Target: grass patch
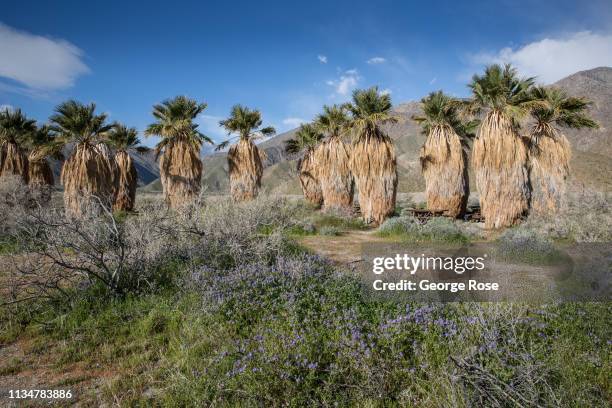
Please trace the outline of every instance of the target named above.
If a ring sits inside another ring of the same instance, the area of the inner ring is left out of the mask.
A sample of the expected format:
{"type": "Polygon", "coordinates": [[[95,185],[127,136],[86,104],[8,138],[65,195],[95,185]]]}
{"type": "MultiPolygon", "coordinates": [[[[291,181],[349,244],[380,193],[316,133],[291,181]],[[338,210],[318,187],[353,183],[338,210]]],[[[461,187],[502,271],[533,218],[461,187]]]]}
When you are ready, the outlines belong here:
{"type": "Polygon", "coordinates": [[[377,230],[376,235],[383,237],[391,237],[402,241],[419,243],[424,242],[434,242],[464,244],[469,242],[469,238],[467,238],[451,219],[439,217],[430,219],[427,223],[421,224],[415,217],[409,216],[402,216],[387,219],[377,230]]]}
{"type": "Polygon", "coordinates": [[[0,369],[0,376],[5,376],[19,373],[25,368],[23,363],[20,359],[15,357],[10,357],[0,369]]]}
{"type": "Polygon", "coordinates": [[[332,214],[319,213],[313,216],[310,220],[317,230],[319,230],[324,227],[333,227],[344,230],[364,230],[368,228],[366,224],[360,219],[351,217],[340,216],[332,214]]]}
{"type": "Polygon", "coordinates": [[[341,235],[341,231],[338,227],[330,226],[326,226],[328,225],[321,227],[319,230],[319,235],[328,236],[337,236],[341,235]]]}
{"type": "Polygon", "coordinates": [[[20,248],[19,242],[14,238],[12,237],[0,237],[0,255],[4,255],[13,254],[19,252],[20,248]]]}

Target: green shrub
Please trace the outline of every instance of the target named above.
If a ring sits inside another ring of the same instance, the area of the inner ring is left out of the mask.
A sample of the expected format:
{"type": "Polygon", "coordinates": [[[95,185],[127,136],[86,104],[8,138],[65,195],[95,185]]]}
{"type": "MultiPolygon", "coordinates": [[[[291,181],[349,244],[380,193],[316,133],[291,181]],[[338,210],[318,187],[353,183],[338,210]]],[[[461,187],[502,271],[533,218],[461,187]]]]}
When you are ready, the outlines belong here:
{"type": "Polygon", "coordinates": [[[385,237],[396,237],[400,239],[412,242],[440,242],[463,243],[470,241],[461,231],[453,221],[447,218],[438,217],[430,219],[427,223],[421,224],[414,216],[401,216],[387,219],[377,230],[377,235],[385,237]]]}
{"type": "Polygon", "coordinates": [[[425,240],[437,242],[452,242],[463,243],[468,241],[468,238],[463,234],[454,221],[448,218],[440,217],[434,217],[421,227],[421,234],[425,240]]]}
{"type": "Polygon", "coordinates": [[[319,229],[319,233],[320,235],[329,236],[337,236],[341,235],[341,231],[336,227],[332,226],[326,226],[328,225],[324,226],[319,229]]]}
{"type": "Polygon", "coordinates": [[[416,233],[420,228],[418,220],[412,216],[402,216],[396,217],[389,218],[382,223],[377,230],[377,234],[381,236],[395,236],[416,233]]]}

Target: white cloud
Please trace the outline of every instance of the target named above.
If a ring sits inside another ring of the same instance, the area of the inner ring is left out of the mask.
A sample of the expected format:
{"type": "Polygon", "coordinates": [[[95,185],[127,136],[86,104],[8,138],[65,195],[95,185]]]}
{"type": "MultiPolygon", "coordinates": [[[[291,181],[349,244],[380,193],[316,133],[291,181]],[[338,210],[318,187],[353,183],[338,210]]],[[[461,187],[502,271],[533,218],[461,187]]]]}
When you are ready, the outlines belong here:
{"type": "Polygon", "coordinates": [[[360,79],[361,79],[356,69],[352,69],[344,72],[338,79],[334,80],[330,80],[326,81],[327,85],[334,87],[334,94],[340,96],[344,96],[354,89],[355,89],[360,79]]]}
{"type": "Polygon", "coordinates": [[[435,84],[437,80],[437,77],[435,77],[431,79],[429,83],[431,85],[435,84]]]}
{"type": "Polygon", "coordinates": [[[200,114],[197,119],[197,122],[200,126],[201,131],[205,134],[210,137],[217,142],[221,141],[227,138],[227,133],[224,128],[219,125],[219,121],[223,120],[224,118],[219,116],[204,114],[200,114]]]}
{"type": "Polygon", "coordinates": [[[507,46],[496,53],[483,53],[471,56],[472,61],[478,64],[501,63],[511,63],[518,69],[520,74],[528,76],[537,76],[539,81],[545,83],[552,83],[577,71],[589,69],[601,66],[612,66],[612,34],[597,34],[587,31],[574,33],[560,38],[547,38],[513,49],[507,46]]]}
{"type": "Polygon", "coordinates": [[[318,55],[317,57],[320,62],[324,64],[327,64],[328,61],[327,56],[323,55],[318,55]]]}
{"type": "Polygon", "coordinates": [[[392,91],[388,88],[381,90],[380,93],[382,95],[388,95],[392,94],[392,91]]]}
{"type": "Polygon", "coordinates": [[[386,59],[382,57],[374,57],[367,60],[368,65],[369,64],[381,64],[386,62],[386,59]]]}
{"type": "Polygon", "coordinates": [[[289,117],[282,120],[283,124],[291,127],[292,128],[298,127],[300,125],[307,122],[307,121],[301,118],[295,117],[289,117]]]}
{"type": "Polygon", "coordinates": [[[89,69],[82,60],[83,52],[71,43],[61,39],[56,39],[40,36],[17,30],[0,23],[0,75],[18,82],[30,89],[45,90],[53,90],[64,89],[72,86],[78,76],[87,73],[89,69]]]}

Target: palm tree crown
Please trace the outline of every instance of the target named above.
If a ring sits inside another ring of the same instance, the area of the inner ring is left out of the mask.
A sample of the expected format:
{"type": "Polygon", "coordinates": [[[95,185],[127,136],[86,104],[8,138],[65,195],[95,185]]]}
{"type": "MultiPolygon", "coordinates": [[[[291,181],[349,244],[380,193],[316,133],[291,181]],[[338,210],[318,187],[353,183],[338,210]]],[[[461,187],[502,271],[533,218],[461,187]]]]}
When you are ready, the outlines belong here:
{"type": "Polygon", "coordinates": [[[129,149],[134,149],[140,152],[144,152],[149,151],[149,148],[140,145],[141,141],[138,137],[138,131],[133,127],[128,128],[128,127],[120,123],[115,123],[112,130],[109,135],[109,142],[112,147],[120,151],[126,151],[129,149]]]}
{"type": "MultiPolygon", "coordinates": [[[[229,134],[236,133],[241,140],[257,139],[258,138],[274,135],[276,132],[274,128],[270,126],[259,129],[262,124],[261,114],[259,111],[250,109],[241,105],[236,105],[232,107],[231,113],[229,118],[219,122],[220,126],[224,127],[229,134]]],[[[230,139],[223,142],[217,146],[217,151],[227,147],[231,140],[230,139]]]]}
{"type": "Polygon", "coordinates": [[[296,133],[294,138],[290,139],[285,142],[285,150],[287,153],[294,154],[298,153],[304,150],[309,151],[313,150],[324,137],[314,124],[302,124],[296,133]]]}
{"type": "Polygon", "coordinates": [[[57,160],[63,160],[64,158],[62,151],[64,144],[55,131],[53,130],[51,125],[45,124],[31,133],[26,145],[31,152],[37,151],[42,157],[51,157],[57,160]]]}
{"type": "Polygon", "coordinates": [[[423,116],[412,116],[412,119],[421,125],[423,135],[429,135],[432,129],[437,127],[451,129],[464,140],[472,138],[479,121],[475,120],[467,122],[461,121],[461,106],[462,102],[445,94],[441,91],[431,93],[426,97],[421,99],[421,105],[423,112],[423,116]]]}
{"type": "Polygon", "coordinates": [[[158,157],[167,145],[180,141],[186,142],[192,145],[195,149],[199,150],[204,142],[213,144],[212,140],[207,136],[198,131],[198,124],[193,122],[196,117],[206,109],[207,103],[197,103],[196,101],[185,96],[178,96],[153,106],[153,116],[157,119],[155,123],[149,125],[145,131],[145,135],[150,136],[158,136],[162,138],[155,148],[156,154],[158,157]]]}
{"type": "Polygon", "coordinates": [[[517,127],[519,121],[527,112],[528,104],[531,99],[530,88],[535,83],[535,78],[519,78],[516,69],[509,64],[502,67],[496,63],[485,68],[485,74],[481,76],[477,74],[473,76],[472,81],[468,86],[471,90],[473,95],[471,100],[468,104],[468,110],[475,114],[485,111],[496,111],[505,114],[517,127]]]}
{"type": "Polygon", "coordinates": [[[586,98],[578,97],[570,97],[562,90],[558,88],[537,86],[533,88],[531,92],[533,102],[531,105],[530,113],[536,122],[535,127],[552,126],[556,125],[575,129],[584,128],[597,128],[600,126],[587,115],[586,111],[591,104],[586,98]]]}
{"type": "Polygon", "coordinates": [[[341,136],[341,135],[346,129],[349,123],[349,119],[347,113],[348,105],[337,105],[329,106],[325,105],[323,108],[323,113],[318,115],[315,119],[315,124],[317,128],[326,134],[329,138],[336,138],[341,136]]]}
{"type": "Polygon", "coordinates": [[[59,105],[55,111],[56,113],[50,117],[52,131],[57,132],[63,143],[67,143],[72,142],[88,144],[96,144],[106,137],[107,133],[112,129],[112,125],[106,123],[107,114],[95,114],[96,105],[93,103],[86,105],[76,101],[70,100],[59,105]]]}
{"type": "Polygon", "coordinates": [[[357,138],[373,136],[380,137],[384,135],[380,132],[379,125],[387,123],[396,123],[398,119],[391,114],[392,103],[389,94],[380,94],[377,87],[372,87],[364,90],[355,90],[353,93],[353,102],[346,106],[352,115],[350,126],[357,132],[357,138]]]}
{"type": "Polygon", "coordinates": [[[0,111],[0,142],[7,142],[14,143],[20,146],[27,142],[27,141],[36,130],[35,120],[28,119],[19,109],[12,111],[7,108],[6,110],[0,111]]]}

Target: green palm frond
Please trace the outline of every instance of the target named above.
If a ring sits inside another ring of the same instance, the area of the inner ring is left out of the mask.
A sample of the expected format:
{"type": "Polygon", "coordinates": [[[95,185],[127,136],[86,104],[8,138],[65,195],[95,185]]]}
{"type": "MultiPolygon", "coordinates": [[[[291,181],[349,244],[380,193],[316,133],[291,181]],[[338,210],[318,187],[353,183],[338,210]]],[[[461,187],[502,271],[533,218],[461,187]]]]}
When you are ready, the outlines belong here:
{"type": "Polygon", "coordinates": [[[199,150],[204,143],[214,144],[211,138],[205,135],[198,130],[199,125],[193,122],[207,107],[207,103],[199,103],[192,99],[185,96],[178,96],[174,98],[166,100],[160,104],[154,105],[152,113],[156,121],[148,126],[145,131],[145,136],[158,136],[162,139],[157,145],[155,150],[157,155],[161,154],[164,148],[169,142],[184,141],[194,146],[199,150]]]}
{"type": "Polygon", "coordinates": [[[57,160],[64,160],[63,149],[65,144],[49,124],[45,124],[32,132],[28,140],[27,145],[28,150],[41,152],[44,156],[53,158],[57,160]]]}
{"type": "Polygon", "coordinates": [[[232,139],[226,140],[216,145],[215,151],[219,151],[224,149],[228,147],[231,142],[233,138],[232,139]]]}
{"type": "Polygon", "coordinates": [[[390,95],[379,93],[378,87],[373,87],[363,90],[355,90],[353,93],[353,102],[345,106],[351,114],[350,127],[358,137],[371,136],[384,137],[379,127],[384,124],[389,123],[397,123],[398,119],[391,113],[392,105],[390,95]]]}
{"type": "Polygon", "coordinates": [[[138,137],[138,131],[133,127],[129,128],[123,124],[116,122],[114,122],[112,131],[109,133],[108,138],[109,144],[114,148],[121,151],[125,151],[129,149],[140,149],[144,151],[149,148],[140,145],[141,141],[138,137]]]}
{"type": "MultiPolygon", "coordinates": [[[[233,106],[229,118],[220,121],[219,125],[223,127],[228,133],[228,135],[237,134],[237,137],[244,140],[255,139],[272,136],[276,133],[276,130],[270,126],[259,129],[262,124],[261,113],[257,110],[252,110],[244,106],[238,104],[233,106]]],[[[230,139],[222,143],[223,147],[220,147],[216,150],[220,150],[226,147],[234,138],[230,138],[230,139]]]]}
{"type": "Polygon", "coordinates": [[[22,112],[20,109],[10,110],[8,108],[0,111],[0,141],[3,141],[15,143],[20,146],[27,144],[28,141],[36,131],[36,124],[35,120],[29,119],[22,112]]]}
{"type": "Polygon", "coordinates": [[[70,100],[57,106],[54,114],[50,117],[51,129],[56,133],[63,143],[86,143],[95,144],[103,140],[112,128],[112,125],[106,123],[107,114],[95,114],[96,105],[92,103],[87,105],[81,103],[74,100],[70,100]]]}
{"type": "Polygon", "coordinates": [[[473,115],[477,115],[482,112],[492,110],[501,112],[507,115],[517,127],[519,122],[528,112],[528,104],[532,101],[533,97],[530,91],[535,82],[535,78],[519,78],[516,69],[509,64],[507,64],[503,67],[497,64],[486,67],[485,72],[482,76],[478,75],[474,75],[470,84],[468,85],[472,92],[472,98],[465,106],[466,110],[473,115]]]}
{"type": "Polygon", "coordinates": [[[563,90],[553,87],[544,87],[540,86],[533,88],[531,92],[533,100],[530,105],[530,113],[537,124],[541,124],[555,125],[577,129],[584,128],[598,128],[599,124],[590,118],[587,112],[592,103],[585,98],[568,96],[563,90]]]}
{"type": "Polygon", "coordinates": [[[285,151],[290,154],[296,154],[304,150],[313,150],[320,143],[323,138],[323,136],[318,126],[311,124],[302,124],[295,134],[294,138],[290,139],[285,142],[285,151]]]}
{"type": "Polygon", "coordinates": [[[469,121],[463,121],[461,113],[462,101],[447,95],[440,91],[431,93],[420,101],[423,112],[423,116],[412,116],[412,119],[421,125],[423,134],[428,135],[434,127],[449,127],[462,138],[467,139],[471,138],[474,134],[479,122],[475,120],[469,121]]]}
{"type": "Polygon", "coordinates": [[[315,125],[320,131],[333,138],[341,136],[344,131],[346,131],[349,123],[348,110],[349,108],[347,104],[342,105],[324,106],[323,109],[323,113],[318,115],[315,119],[315,125]]]}

